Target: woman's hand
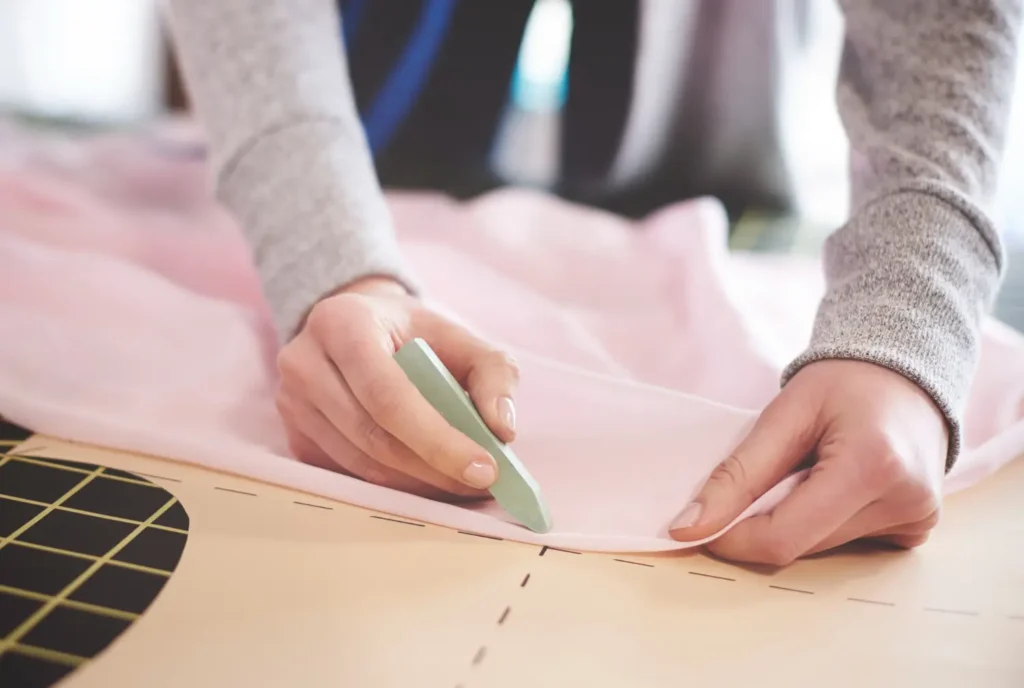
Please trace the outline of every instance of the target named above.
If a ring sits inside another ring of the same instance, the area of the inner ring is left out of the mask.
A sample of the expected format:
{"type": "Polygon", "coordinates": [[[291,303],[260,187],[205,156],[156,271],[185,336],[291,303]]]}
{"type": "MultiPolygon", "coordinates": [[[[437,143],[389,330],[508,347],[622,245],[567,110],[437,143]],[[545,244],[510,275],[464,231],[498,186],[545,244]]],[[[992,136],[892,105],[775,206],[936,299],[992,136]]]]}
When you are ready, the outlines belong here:
{"type": "Polygon", "coordinates": [[[312,309],[299,334],[278,354],[281,382],[276,404],[285,424],[291,449],[300,460],[347,473],[372,483],[428,497],[444,499],[481,497],[496,478],[497,465],[485,450],[451,426],[418,392],[392,357],[401,346],[417,336],[424,339],[467,390],[490,429],[505,442],[513,440],[515,432],[514,392],[519,376],[512,358],[426,307],[394,281],[370,277],[318,302],[312,309]]]}
{"type": "Polygon", "coordinates": [[[919,387],[897,373],[865,362],[832,360],[812,363],[798,373],[765,410],[750,433],[729,458],[717,467],[693,503],[681,512],[670,532],[677,540],[696,540],[716,533],[788,473],[812,456],[816,457],[808,478],[769,514],[747,519],[707,546],[712,553],[729,560],[785,566],[800,557],[866,537],[909,548],[923,544],[938,521],[949,433],[942,413],[919,387]]]}

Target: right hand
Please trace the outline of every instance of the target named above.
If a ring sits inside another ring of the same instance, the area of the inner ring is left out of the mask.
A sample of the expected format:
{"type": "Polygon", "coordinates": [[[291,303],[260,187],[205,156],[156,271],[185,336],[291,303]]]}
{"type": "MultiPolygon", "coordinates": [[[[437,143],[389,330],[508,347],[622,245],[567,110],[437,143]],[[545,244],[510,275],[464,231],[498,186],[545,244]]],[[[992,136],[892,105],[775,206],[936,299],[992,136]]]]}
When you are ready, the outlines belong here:
{"type": "Polygon", "coordinates": [[[398,349],[416,336],[425,340],[467,391],[484,420],[499,439],[509,443],[515,436],[514,396],[519,371],[513,359],[460,326],[429,309],[396,282],[382,278],[366,278],[323,299],[313,307],[297,335],[279,352],[278,363],[281,379],[276,401],[293,454],[302,461],[348,474],[368,482],[435,499],[481,498],[497,476],[497,465],[487,451],[452,427],[423,397],[392,358],[398,349]]]}

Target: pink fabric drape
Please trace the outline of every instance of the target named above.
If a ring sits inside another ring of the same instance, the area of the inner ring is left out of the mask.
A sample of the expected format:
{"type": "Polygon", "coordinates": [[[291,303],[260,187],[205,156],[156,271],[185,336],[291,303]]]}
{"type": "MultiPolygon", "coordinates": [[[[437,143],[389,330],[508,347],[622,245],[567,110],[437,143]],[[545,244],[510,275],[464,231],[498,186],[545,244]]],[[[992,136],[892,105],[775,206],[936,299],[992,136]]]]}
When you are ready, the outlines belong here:
{"type": "MultiPolygon", "coordinates": [[[[565,203],[539,193],[509,189],[461,204],[430,193],[389,196],[401,244],[433,302],[514,351],[522,365],[517,452],[540,482],[554,517],[554,532],[538,536],[514,524],[492,504],[452,506],[381,488],[291,460],[273,406],[273,336],[246,245],[234,222],[209,198],[202,160],[172,153],[138,136],[59,142],[0,129],[0,413],[39,432],[208,466],[383,511],[483,534],[573,549],[653,552],[695,545],[669,540],[666,527],[778,389],[779,372],[807,340],[822,281],[816,262],[802,257],[729,254],[724,216],[717,202],[705,199],[673,205],[637,223],[565,203]]],[[[966,413],[964,456],[946,481],[947,493],[967,488],[1024,452],[1024,336],[990,318],[985,325],[982,359],[966,413]]],[[[781,483],[740,517],[769,510],[801,479],[798,474],[781,483]]]]}

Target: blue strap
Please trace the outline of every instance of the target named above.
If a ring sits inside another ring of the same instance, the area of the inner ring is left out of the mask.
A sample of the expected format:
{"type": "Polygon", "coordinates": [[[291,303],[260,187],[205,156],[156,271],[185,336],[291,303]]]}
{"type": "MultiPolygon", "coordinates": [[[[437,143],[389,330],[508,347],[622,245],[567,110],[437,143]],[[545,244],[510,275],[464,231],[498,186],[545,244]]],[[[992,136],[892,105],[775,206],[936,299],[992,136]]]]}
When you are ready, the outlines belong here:
{"type": "Polygon", "coordinates": [[[357,30],[365,11],[367,4],[367,0],[341,0],[342,27],[344,44],[351,50],[357,30]]]}
{"type": "Polygon", "coordinates": [[[419,21],[398,62],[364,116],[364,126],[371,150],[376,153],[386,147],[411,109],[423,88],[446,32],[457,0],[425,0],[419,21]]]}

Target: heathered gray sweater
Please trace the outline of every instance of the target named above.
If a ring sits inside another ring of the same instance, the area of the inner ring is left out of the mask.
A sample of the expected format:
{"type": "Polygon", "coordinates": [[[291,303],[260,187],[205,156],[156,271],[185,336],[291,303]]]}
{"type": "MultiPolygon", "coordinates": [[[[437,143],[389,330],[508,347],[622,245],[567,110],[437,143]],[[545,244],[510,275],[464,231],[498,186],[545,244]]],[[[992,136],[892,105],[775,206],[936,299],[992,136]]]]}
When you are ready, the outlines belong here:
{"type": "MultiPolygon", "coordinates": [[[[887,366],[919,384],[945,413],[951,431],[950,466],[960,449],[960,421],[978,357],[980,320],[994,298],[1004,267],[1001,239],[989,216],[1008,119],[1022,10],[1020,0],[844,0],[845,40],[838,81],[838,107],[851,145],[851,215],[828,241],[823,255],[828,285],[808,348],[785,370],[783,382],[808,362],[828,358],[855,358],[887,366]]],[[[333,0],[168,0],[170,20],[190,95],[210,140],[216,192],[245,227],[281,337],[290,338],[302,316],[320,296],[362,275],[389,275],[413,287],[398,250],[348,80],[333,0]]],[[[779,56],[799,48],[806,4],[797,0],[716,0],[722,7],[706,25],[686,27],[689,34],[717,35],[711,55],[688,55],[689,61],[715,61],[708,80],[688,85],[684,98],[721,115],[703,136],[718,157],[695,162],[714,174],[746,175],[768,189],[777,184],[785,163],[778,135],[782,98],[779,56]]]]}

